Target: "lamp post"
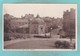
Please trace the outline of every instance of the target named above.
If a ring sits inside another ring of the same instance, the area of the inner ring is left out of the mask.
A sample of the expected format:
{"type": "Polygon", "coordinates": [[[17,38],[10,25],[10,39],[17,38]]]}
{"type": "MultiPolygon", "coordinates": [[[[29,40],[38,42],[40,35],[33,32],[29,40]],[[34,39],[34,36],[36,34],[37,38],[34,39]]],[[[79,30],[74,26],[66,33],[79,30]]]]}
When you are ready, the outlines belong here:
{"type": "Polygon", "coordinates": [[[52,26],[50,29],[50,37],[51,39],[51,34],[52,26]]]}
{"type": "Polygon", "coordinates": [[[28,21],[29,33],[28,37],[30,38],[30,19],[28,19],[28,21]]]}

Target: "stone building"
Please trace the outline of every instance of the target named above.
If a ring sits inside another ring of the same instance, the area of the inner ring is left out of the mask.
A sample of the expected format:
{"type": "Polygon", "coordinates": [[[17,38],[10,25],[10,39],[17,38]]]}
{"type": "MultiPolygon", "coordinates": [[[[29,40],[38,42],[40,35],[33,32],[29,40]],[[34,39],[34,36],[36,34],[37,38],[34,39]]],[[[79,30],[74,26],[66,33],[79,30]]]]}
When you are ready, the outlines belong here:
{"type": "Polygon", "coordinates": [[[30,19],[29,29],[29,33],[32,34],[44,34],[45,32],[45,27],[46,25],[43,19],[38,15],[36,17],[31,20],[30,19]]]}
{"type": "Polygon", "coordinates": [[[64,12],[63,17],[63,30],[68,33],[66,34],[69,35],[74,36],[75,34],[75,9],[71,8],[70,11],[68,10],[64,12]]]}

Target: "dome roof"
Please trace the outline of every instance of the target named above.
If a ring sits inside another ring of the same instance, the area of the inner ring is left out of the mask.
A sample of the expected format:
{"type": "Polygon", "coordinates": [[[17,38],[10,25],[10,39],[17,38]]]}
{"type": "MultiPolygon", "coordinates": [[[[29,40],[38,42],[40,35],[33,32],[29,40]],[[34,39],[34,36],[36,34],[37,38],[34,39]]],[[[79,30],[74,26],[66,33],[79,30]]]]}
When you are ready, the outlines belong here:
{"type": "Polygon", "coordinates": [[[31,23],[36,24],[44,24],[45,23],[44,20],[39,17],[37,18],[35,18],[31,20],[31,23]]]}

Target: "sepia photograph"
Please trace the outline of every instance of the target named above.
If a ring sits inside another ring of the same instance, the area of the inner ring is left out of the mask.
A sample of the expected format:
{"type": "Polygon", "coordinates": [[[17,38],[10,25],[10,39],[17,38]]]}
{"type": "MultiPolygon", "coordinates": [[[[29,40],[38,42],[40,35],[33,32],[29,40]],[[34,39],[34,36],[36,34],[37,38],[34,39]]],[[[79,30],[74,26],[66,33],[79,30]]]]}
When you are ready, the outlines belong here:
{"type": "Polygon", "coordinates": [[[36,50],[76,50],[77,48],[77,4],[3,4],[3,44],[2,42],[3,46],[3,49],[6,50],[29,50],[27,49],[36,50]]]}

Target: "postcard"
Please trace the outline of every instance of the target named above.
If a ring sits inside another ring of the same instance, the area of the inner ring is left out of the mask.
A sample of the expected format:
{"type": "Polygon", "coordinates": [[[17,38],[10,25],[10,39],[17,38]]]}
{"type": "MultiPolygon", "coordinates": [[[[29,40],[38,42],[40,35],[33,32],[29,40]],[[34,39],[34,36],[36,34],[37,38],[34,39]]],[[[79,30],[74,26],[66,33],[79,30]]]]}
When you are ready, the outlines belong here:
{"type": "Polygon", "coordinates": [[[4,0],[6,1],[1,1],[0,6],[1,10],[0,8],[1,15],[0,13],[0,27],[1,25],[0,32],[0,37],[1,35],[0,44],[0,52],[1,56],[15,56],[13,55],[22,56],[80,56],[79,52],[80,48],[79,33],[80,29],[79,31],[80,26],[79,24],[80,22],[79,17],[80,19],[79,13],[80,15],[80,7],[79,9],[80,1],[78,0],[79,1],[61,0],[44,0],[26,0],[4,0]]]}
{"type": "Polygon", "coordinates": [[[77,40],[76,34],[77,30],[76,32],[77,21],[76,23],[77,19],[76,15],[77,11],[77,5],[75,4],[3,4],[3,18],[4,24],[3,28],[4,28],[3,36],[4,34],[3,41],[4,39],[3,44],[4,49],[11,50],[23,50],[21,49],[26,50],[34,50],[32,49],[37,50],[65,50],[63,49],[67,50],[69,49],[70,50],[76,50],[76,44],[77,44],[76,40],[77,40]]]}

